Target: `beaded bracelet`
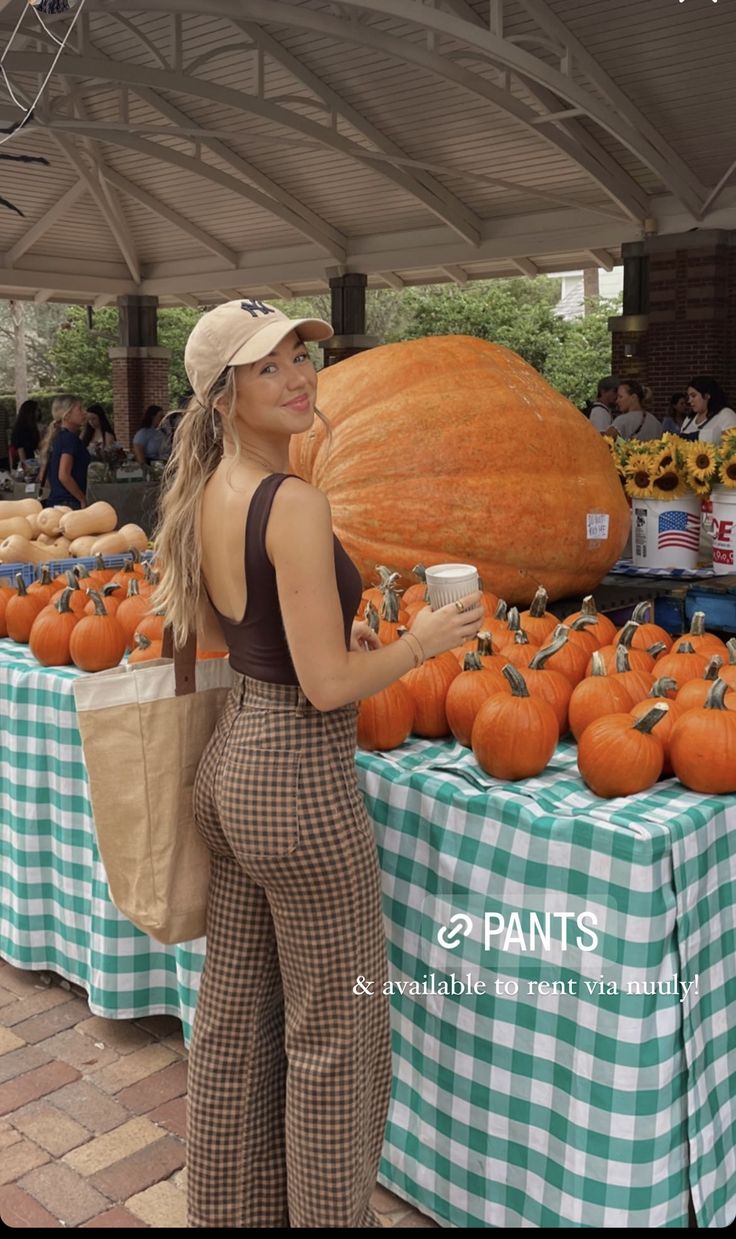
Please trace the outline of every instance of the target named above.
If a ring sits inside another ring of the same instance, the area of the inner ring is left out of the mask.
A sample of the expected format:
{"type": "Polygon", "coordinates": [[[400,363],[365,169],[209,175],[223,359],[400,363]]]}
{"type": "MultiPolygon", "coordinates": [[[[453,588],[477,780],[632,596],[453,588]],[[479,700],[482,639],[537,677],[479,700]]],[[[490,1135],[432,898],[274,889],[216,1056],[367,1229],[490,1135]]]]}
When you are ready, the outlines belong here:
{"type": "Polygon", "coordinates": [[[407,631],[402,634],[402,639],[406,640],[410,638],[415,642],[419,652],[419,654],[413,653],[414,663],[414,667],[416,668],[422,665],[425,660],[425,654],[420,642],[413,633],[407,631]]]}

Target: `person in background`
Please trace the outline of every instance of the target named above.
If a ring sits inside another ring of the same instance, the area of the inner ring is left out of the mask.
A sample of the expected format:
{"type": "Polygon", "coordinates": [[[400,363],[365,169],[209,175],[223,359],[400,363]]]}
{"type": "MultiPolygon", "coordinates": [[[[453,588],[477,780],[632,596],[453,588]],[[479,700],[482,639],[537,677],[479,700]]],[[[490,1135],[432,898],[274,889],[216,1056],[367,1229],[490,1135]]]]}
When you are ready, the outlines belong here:
{"type": "Polygon", "coordinates": [[[161,406],[153,404],[148,406],[144,414],[141,426],[134,436],[132,444],[133,451],[136,461],[144,467],[150,461],[163,459],[162,452],[164,445],[164,435],[160,427],[165,412],[161,406]]]}
{"type": "Polygon", "coordinates": [[[191,390],[181,396],[176,407],[164,415],[161,428],[163,435],[163,444],[161,454],[161,459],[168,460],[172,453],[177,429],[193,395],[191,390]]]}
{"type": "Polygon", "coordinates": [[[11,469],[18,463],[25,466],[28,461],[36,456],[39,448],[41,437],[38,424],[40,410],[37,400],[26,400],[21,404],[13,427],[9,449],[9,454],[11,469]]]}
{"type": "Polygon", "coordinates": [[[600,432],[605,432],[611,427],[616,411],[616,403],[619,380],[612,375],[601,379],[598,385],[596,400],[591,403],[588,415],[592,426],[600,432]]]}
{"type": "Polygon", "coordinates": [[[715,444],[719,443],[723,432],[736,426],[736,412],[729,406],[727,398],[714,376],[702,375],[692,379],[687,391],[690,414],[683,423],[679,432],[681,437],[689,441],[702,441],[715,444]]]}
{"type": "Polygon", "coordinates": [[[82,434],[82,441],[92,458],[100,460],[104,450],[114,445],[116,437],[102,404],[92,404],[87,407],[86,413],[87,423],[82,434]]]}
{"type": "Polygon", "coordinates": [[[634,380],[621,380],[617,392],[617,406],[620,413],[613,421],[610,431],[606,432],[616,437],[646,441],[660,438],[663,432],[662,423],[644,407],[651,397],[651,391],[634,380]]]}
{"type": "Polygon", "coordinates": [[[689,407],[686,394],[681,392],[672,394],[670,401],[669,413],[663,418],[662,425],[663,431],[675,434],[679,434],[682,425],[689,412],[689,407]]]}
{"type": "Polygon", "coordinates": [[[87,475],[90,459],[86,446],[81,442],[80,433],[86,419],[86,412],[78,396],[66,395],[55,399],[52,406],[52,421],[45,437],[42,451],[46,462],[44,475],[50,486],[50,493],[43,502],[44,507],[64,505],[76,510],[86,507],[86,495],[87,475]]]}

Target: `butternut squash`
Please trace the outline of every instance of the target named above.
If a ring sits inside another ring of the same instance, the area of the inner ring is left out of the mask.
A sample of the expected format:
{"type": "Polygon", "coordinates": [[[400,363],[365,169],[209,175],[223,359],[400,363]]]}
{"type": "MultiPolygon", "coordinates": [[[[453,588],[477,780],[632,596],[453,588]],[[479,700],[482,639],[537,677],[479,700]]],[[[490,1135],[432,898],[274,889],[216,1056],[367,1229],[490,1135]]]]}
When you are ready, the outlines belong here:
{"type": "Polygon", "coordinates": [[[35,540],[40,545],[45,546],[49,546],[53,545],[55,541],[55,537],[48,533],[41,531],[38,534],[35,540]]]}
{"type": "Polygon", "coordinates": [[[117,514],[111,505],[103,501],[98,501],[85,509],[70,512],[64,515],[61,522],[61,533],[71,541],[84,536],[101,535],[112,532],[117,526],[117,514]]]}
{"type": "Polygon", "coordinates": [[[62,517],[66,513],[61,513],[53,508],[48,508],[38,515],[37,524],[40,533],[53,537],[58,536],[62,517]]]}
{"type": "Polygon", "coordinates": [[[65,559],[70,557],[70,544],[68,540],[62,536],[55,539],[52,544],[51,544],[56,554],[56,558],[61,559],[65,559]]]}
{"type": "Polygon", "coordinates": [[[30,535],[31,539],[36,538],[41,531],[38,525],[38,521],[40,513],[34,513],[26,516],[23,519],[27,521],[31,532],[30,535]]]}
{"type": "Polygon", "coordinates": [[[12,535],[0,543],[0,563],[32,563],[37,564],[50,561],[58,557],[56,551],[50,547],[45,547],[17,535],[12,535]]]}
{"type": "Polygon", "coordinates": [[[8,537],[12,535],[18,535],[28,540],[32,540],[32,530],[29,522],[24,516],[17,516],[8,519],[0,520],[0,539],[8,537]]]}
{"type": "Polygon", "coordinates": [[[111,532],[96,539],[92,544],[89,554],[95,556],[99,554],[106,555],[122,554],[130,549],[128,540],[123,536],[121,532],[111,532]]]}
{"type": "Polygon", "coordinates": [[[0,520],[10,519],[14,517],[30,515],[39,513],[43,510],[40,502],[36,499],[25,499],[23,500],[16,500],[0,501],[0,520]]]}
{"type": "Polygon", "coordinates": [[[139,551],[143,551],[147,549],[149,539],[144,530],[135,524],[130,524],[123,526],[119,531],[120,535],[126,539],[126,550],[136,549],[139,551]]]}
{"type": "Polygon", "coordinates": [[[88,557],[91,553],[91,548],[97,539],[97,536],[90,535],[86,535],[77,538],[72,541],[70,545],[70,553],[72,557],[88,557]]]}

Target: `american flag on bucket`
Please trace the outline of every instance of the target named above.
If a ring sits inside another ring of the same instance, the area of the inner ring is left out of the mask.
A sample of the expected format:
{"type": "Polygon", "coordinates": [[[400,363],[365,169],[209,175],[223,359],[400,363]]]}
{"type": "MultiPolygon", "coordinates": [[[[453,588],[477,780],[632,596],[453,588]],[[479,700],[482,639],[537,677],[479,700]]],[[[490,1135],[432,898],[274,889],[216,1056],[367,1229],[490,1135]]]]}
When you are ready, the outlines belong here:
{"type": "Polygon", "coordinates": [[[683,548],[694,551],[698,551],[699,545],[700,523],[698,516],[686,512],[682,510],[674,510],[659,515],[658,522],[658,549],[663,550],[673,547],[683,548]]]}

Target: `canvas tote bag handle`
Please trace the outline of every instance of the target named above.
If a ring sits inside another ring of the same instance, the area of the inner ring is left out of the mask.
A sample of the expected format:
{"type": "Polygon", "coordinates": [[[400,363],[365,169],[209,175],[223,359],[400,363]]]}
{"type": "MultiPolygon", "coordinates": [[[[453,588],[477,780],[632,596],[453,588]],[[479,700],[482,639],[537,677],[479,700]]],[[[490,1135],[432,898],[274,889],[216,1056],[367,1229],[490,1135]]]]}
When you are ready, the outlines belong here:
{"type": "Polygon", "coordinates": [[[177,697],[193,693],[196,688],[196,650],[197,646],[196,631],[191,632],[184,647],[174,647],[172,628],[167,625],[164,629],[162,645],[162,657],[167,658],[173,658],[174,664],[175,686],[175,693],[177,697]]]}

